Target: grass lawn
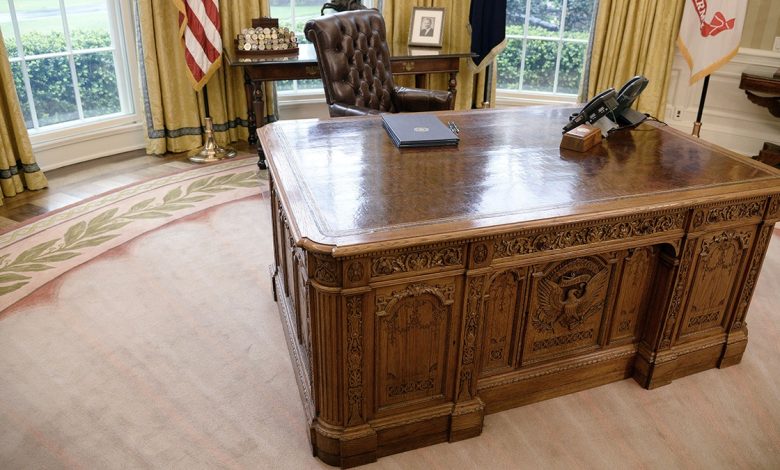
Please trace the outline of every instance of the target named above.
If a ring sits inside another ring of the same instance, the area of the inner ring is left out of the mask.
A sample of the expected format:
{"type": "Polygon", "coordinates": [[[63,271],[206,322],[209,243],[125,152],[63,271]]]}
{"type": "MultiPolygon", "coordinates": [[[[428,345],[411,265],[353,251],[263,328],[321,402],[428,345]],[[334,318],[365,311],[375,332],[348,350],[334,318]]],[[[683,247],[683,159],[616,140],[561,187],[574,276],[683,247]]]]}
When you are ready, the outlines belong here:
{"type": "MultiPolygon", "coordinates": [[[[57,0],[14,0],[15,11],[18,19],[21,34],[34,31],[44,33],[55,31],[63,32],[63,28],[57,0]]],[[[71,31],[78,29],[108,29],[108,23],[106,11],[106,0],[65,0],[65,5],[68,16],[68,24],[71,31]]],[[[0,28],[6,41],[10,42],[14,36],[8,0],[0,0],[0,28]]]]}

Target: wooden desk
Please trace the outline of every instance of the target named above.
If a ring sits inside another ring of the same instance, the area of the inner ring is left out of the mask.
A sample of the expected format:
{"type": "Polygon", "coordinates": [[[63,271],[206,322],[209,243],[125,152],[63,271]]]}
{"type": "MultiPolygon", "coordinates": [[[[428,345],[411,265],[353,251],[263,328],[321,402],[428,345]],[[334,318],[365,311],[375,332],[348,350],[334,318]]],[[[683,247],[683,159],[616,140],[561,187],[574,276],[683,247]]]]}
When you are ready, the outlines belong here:
{"type": "MultiPolygon", "coordinates": [[[[244,72],[249,124],[249,144],[257,144],[256,129],[265,123],[265,107],[262,83],[268,81],[308,79],[321,78],[315,50],[312,44],[301,44],[298,56],[270,56],[259,58],[237,58],[232,51],[224,51],[229,66],[243,68],[244,72]]],[[[445,49],[408,48],[395,48],[390,59],[393,75],[414,75],[417,87],[426,88],[428,73],[449,73],[448,89],[455,95],[457,84],[456,78],[461,58],[471,57],[472,53],[445,49]]],[[[260,168],[267,168],[262,148],[257,145],[260,168]]]]}
{"type": "Polygon", "coordinates": [[[538,107],[507,110],[438,113],[442,120],[453,120],[462,129],[459,148],[396,149],[376,117],[276,122],[258,131],[270,163],[275,255],[274,286],[311,433],[314,454],[331,465],[355,466],[388,454],[443,441],[455,441],[481,434],[483,415],[632,376],[644,387],[653,388],[694,372],[739,363],[747,342],[746,314],[774,224],[780,217],[780,172],[653,122],[614,135],[585,154],[559,150],[561,128],[573,109],[538,107]]]}

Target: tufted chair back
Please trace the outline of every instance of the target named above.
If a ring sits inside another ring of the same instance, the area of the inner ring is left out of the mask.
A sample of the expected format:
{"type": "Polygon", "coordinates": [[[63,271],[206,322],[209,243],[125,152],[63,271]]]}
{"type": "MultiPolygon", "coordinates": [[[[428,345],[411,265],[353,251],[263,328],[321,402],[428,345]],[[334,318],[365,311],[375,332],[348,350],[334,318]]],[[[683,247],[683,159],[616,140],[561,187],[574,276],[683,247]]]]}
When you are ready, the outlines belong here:
{"type": "Polygon", "coordinates": [[[306,24],[304,32],[307,39],[313,43],[317,54],[327,102],[330,105],[338,104],[385,112],[397,112],[392,97],[394,86],[390,63],[390,54],[386,40],[386,32],[384,20],[378,11],[369,9],[339,13],[311,20],[306,24]]]}

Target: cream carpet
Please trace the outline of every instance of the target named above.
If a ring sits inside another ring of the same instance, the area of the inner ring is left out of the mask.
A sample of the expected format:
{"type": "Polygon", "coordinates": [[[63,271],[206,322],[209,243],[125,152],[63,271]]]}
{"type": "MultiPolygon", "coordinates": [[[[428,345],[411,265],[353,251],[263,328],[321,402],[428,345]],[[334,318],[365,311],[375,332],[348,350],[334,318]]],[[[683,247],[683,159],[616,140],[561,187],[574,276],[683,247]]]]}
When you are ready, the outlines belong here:
{"type": "MultiPolygon", "coordinates": [[[[272,299],[267,267],[272,262],[270,216],[266,182],[257,183],[253,160],[210,166],[114,193],[33,223],[24,232],[0,234],[0,315],[0,469],[125,468],[205,469],[330,468],[311,456],[303,414],[275,303],[272,299]],[[27,253],[15,267],[38,264],[39,271],[21,271],[7,268],[27,253]]],[[[628,380],[488,416],[482,436],[453,444],[442,444],[387,457],[363,468],[404,469],[532,468],[780,468],[780,282],[780,241],[774,236],[749,315],[750,341],[742,364],[727,369],[707,371],[649,392],[628,380]]]]}

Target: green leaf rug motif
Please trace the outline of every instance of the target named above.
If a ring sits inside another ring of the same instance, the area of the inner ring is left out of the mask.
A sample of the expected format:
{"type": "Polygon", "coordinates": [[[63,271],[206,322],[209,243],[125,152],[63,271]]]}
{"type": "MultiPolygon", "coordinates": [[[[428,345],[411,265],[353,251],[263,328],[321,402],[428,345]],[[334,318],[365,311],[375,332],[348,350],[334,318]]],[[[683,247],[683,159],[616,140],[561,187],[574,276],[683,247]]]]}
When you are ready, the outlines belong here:
{"type": "Polygon", "coordinates": [[[160,199],[156,197],[149,198],[135,204],[123,212],[118,208],[108,209],[88,221],[80,221],[69,227],[62,237],[46,241],[29,248],[14,257],[9,253],[0,255],[0,297],[15,291],[30,283],[31,273],[53,269],[56,264],[81,255],[84,248],[98,246],[120,235],[120,230],[137,220],[167,218],[184,209],[193,208],[194,204],[213,198],[216,194],[240,188],[259,188],[259,182],[257,170],[198,178],[185,187],[180,186],[170,190],[160,199]]]}

